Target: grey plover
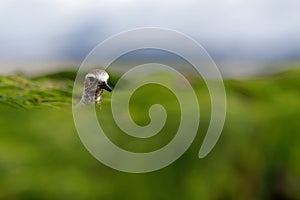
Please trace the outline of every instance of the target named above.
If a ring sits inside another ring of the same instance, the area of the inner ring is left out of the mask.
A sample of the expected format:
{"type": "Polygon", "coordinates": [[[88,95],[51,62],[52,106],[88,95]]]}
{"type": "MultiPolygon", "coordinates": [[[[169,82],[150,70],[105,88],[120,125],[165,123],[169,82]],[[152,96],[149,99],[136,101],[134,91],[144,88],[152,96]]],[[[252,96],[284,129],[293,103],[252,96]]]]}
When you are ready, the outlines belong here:
{"type": "Polygon", "coordinates": [[[95,70],[90,71],[85,77],[83,94],[81,99],[77,106],[78,106],[95,103],[100,104],[102,99],[103,89],[104,89],[110,92],[112,91],[111,87],[108,84],[109,76],[107,72],[103,70],[97,69],[93,69],[95,70]]]}

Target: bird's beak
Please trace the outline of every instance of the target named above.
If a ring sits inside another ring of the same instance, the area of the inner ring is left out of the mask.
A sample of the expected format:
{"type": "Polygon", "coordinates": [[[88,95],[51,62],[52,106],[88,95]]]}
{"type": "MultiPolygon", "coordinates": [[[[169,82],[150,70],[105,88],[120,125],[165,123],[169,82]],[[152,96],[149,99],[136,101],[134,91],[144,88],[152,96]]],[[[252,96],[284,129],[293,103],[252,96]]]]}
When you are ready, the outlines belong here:
{"type": "Polygon", "coordinates": [[[112,91],[112,89],[106,82],[102,82],[104,83],[101,83],[101,88],[102,88],[110,92],[112,91]]]}

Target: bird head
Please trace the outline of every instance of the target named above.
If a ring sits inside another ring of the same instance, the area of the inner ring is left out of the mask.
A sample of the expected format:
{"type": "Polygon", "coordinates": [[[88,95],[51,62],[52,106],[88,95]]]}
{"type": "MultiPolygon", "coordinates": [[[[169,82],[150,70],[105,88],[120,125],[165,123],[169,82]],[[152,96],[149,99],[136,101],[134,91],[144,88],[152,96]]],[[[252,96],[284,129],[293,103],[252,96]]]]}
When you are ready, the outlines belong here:
{"type": "Polygon", "coordinates": [[[100,89],[104,89],[110,92],[112,91],[111,87],[108,84],[109,76],[107,72],[103,70],[97,69],[89,72],[85,77],[85,88],[89,88],[93,90],[100,89]]]}

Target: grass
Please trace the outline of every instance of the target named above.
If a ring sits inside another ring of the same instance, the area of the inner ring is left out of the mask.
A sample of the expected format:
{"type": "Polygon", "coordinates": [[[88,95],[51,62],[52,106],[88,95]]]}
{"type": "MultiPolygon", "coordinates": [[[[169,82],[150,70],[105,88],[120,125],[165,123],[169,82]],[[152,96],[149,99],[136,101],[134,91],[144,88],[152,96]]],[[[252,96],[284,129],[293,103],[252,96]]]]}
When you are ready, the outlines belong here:
{"type": "MultiPolygon", "coordinates": [[[[199,149],[209,122],[209,96],[200,79],[195,81],[195,86],[201,105],[201,122],[198,134],[192,145],[184,155],[171,165],[158,171],[144,174],[130,174],[116,171],[105,166],[93,158],[83,146],[76,132],[72,116],[71,106],[72,90],[75,73],[65,72],[29,79],[22,75],[0,76],[0,125],[1,129],[0,140],[0,199],[146,199],[269,199],[280,198],[300,199],[300,158],[298,154],[300,150],[299,120],[300,112],[300,71],[296,69],[268,76],[245,80],[225,80],[227,94],[228,110],[225,126],[220,139],[212,152],[205,158],[200,161],[197,157],[199,149]]],[[[130,105],[132,118],[142,125],[149,123],[148,108],[153,103],[160,103],[166,106],[169,116],[165,129],[156,136],[145,140],[132,138],[124,134],[115,126],[107,127],[109,133],[108,137],[122,148],[138,152],[145,152],[161,147],[171,140],[174,135],[165,133],[171,132],[177,129],[176,123],[179,119],[178,102],[165,88],[153,85],[141,87],[135,94],[130,105]],[[151,94],[153,98],[145,98],[146,94],[151,94]]],[[[110,111],[110,94],[106,92],[99,116],[100,124],[114,124],[110,111]]],[[[118,79],[114,77],[112,84],[118,79]]]]}

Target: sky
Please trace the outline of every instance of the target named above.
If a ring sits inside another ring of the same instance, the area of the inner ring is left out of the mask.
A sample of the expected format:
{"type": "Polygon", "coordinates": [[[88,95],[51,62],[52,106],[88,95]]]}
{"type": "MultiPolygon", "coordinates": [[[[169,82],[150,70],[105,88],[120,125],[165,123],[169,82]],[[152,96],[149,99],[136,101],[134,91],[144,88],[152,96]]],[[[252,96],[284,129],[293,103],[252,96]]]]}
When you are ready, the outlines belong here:
{"type": "Polygon", "coordinates": [[[19,62],[82,61],[91,49],[110,36],[131,29],[141,27],[159,27],[177,30],[193,38],[205,48],[215,60],[226,60],[233,61],[244,60],[248,61],[265,60],[277,61],[284,60],[294,60],[300,58],[300,0],[294,0],[187,0],[183,1],[169,0],[160,1],[155,0],[49,0],[0,0],[0,23],[1,27],[0,36],[0,62],[19,62]]]}

